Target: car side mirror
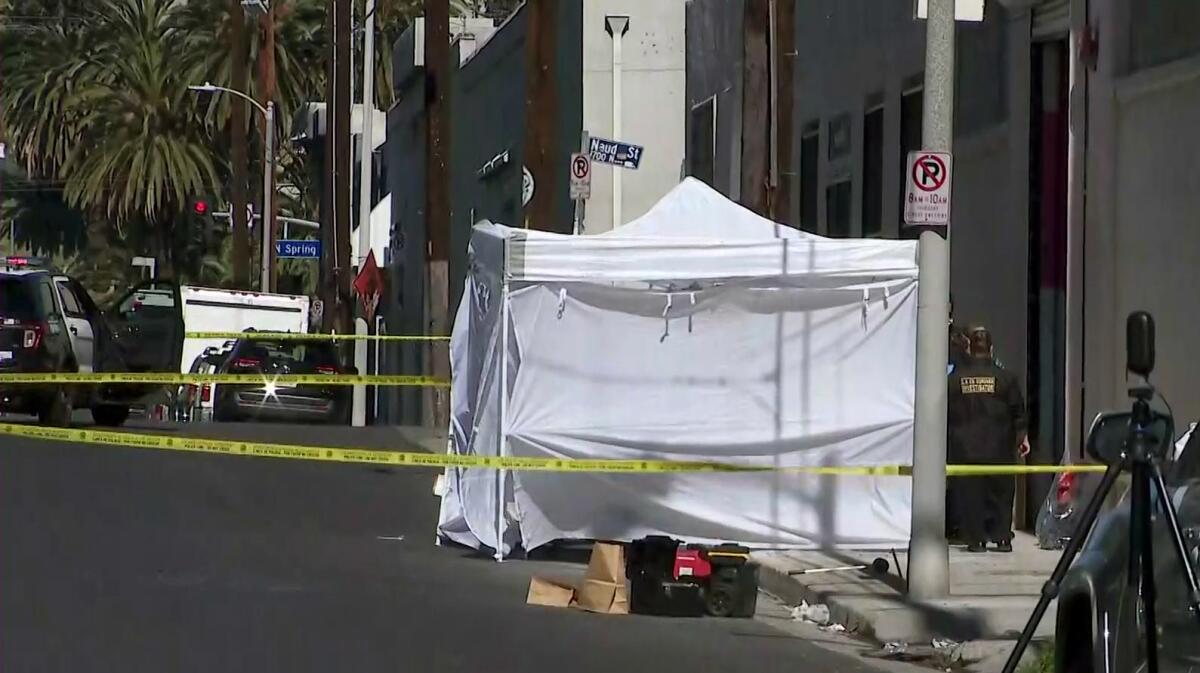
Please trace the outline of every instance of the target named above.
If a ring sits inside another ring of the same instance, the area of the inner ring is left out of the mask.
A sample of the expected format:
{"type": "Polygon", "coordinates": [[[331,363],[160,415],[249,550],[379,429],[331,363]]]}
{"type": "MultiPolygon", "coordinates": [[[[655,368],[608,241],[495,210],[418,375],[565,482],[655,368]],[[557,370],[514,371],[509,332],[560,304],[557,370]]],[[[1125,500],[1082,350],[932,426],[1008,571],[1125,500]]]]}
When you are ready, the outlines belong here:
{"type": "MultiPolygon", "coordinates": [[[[1098,461],[1107,465],[1121,462],[1124,458],[1129,440],[1134,432],[1132,412],[1107,412],[1097,415],[1088,434],[1086,447],[1088,454],[1098,461]]],[[[1167,449],[1172,446],[1174,426],[1172,417],[1159,411],[1152,411],[1150,422],[1144,430],[1150,438],[1153,452],[1160,456],[1166,455],[1167,449]]]]}

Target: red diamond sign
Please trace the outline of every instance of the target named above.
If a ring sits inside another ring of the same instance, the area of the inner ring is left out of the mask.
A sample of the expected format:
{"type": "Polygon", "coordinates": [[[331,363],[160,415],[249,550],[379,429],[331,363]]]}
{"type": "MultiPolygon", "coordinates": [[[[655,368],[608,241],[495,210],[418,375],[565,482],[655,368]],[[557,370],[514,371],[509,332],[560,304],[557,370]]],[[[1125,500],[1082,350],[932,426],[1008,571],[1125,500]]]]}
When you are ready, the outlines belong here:
{"type": "Polygon", "coordinates": [[[353,283],[354,288],[359,298],[366,316],[369,323],[373,321],[375,312],[378,306],[383,289],[383,278],[372,251],[370,251],[353,283]]]}

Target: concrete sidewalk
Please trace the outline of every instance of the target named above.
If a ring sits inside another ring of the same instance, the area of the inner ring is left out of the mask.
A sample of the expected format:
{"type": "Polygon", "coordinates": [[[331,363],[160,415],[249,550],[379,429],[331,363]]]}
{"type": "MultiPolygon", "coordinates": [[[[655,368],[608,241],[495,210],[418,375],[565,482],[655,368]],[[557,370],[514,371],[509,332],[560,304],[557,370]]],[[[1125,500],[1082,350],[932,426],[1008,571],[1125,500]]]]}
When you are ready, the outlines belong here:
{"type": "MultiPolygon", "coordinates": [[[[987,660],[979,670],[1000,670],[995,658],[1001,662],[1021,631],[1061,553],[1038,549],[1032,535],[1017,533],[1011,555],[992,552],[973,554],[953,545],[950,550],[951,597],[922,603],[908,599],[890,552],[788,551],[755,552],[754,556],[762,568],[760,579],[762,588],[792,605],[822,603],[828,606],[831,620],[846,627],[847,631],[882,644],[893,643],[928,646],[935,637],[967,644],[960,650],[965,660],[987,660]],[[877,557],[886,558],[892,567],[886,577],[876,577],[862,571],[842,571],[800,575],[795,571],[868,563],[877,557]]],[[[1039,638],[1051,637],[1054,629],[1054,608],[1052,604],[1037,632],[1039,638]]],[[[896,550],[902,573],[908,569],[905,550],[896,550]]]]}

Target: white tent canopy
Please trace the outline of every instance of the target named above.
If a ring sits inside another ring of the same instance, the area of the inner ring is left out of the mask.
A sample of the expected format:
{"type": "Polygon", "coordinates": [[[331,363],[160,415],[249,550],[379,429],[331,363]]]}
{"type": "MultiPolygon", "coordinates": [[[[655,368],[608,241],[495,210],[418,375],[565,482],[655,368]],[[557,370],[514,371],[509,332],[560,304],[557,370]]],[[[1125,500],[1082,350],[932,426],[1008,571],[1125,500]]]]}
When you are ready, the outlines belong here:
{"type": "MultiPolygon", "coordinates": [[[[603,235],[578,237],[517,229],[489,223],[477,224],[470,244],[470,274],[454,327],[451,450],[461,454],[594,458],[709,460],[768,467],[911,463],[916,325],[917,249],[915,241],[833,240],[803,233],[758,217],[695,180],[687,179],[640,219],[603,235]]],[[[908,543],[911,481],[898,477],[816,476],[794,472],[645,474],[517,473],[481,469],[449,469],[438,534],[463,544],[506,551],[519,542],[526,550],[563,538],[626,540],[659,533],[696,541],[736,541],[755,546],[887,548],[908,543]]]]}

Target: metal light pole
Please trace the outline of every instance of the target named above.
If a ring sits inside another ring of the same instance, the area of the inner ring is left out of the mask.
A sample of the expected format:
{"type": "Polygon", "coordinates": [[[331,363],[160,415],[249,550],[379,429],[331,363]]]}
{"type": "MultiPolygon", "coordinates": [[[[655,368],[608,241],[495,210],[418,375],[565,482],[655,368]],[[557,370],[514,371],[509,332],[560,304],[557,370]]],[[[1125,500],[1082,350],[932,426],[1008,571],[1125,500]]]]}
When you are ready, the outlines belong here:
{"type": "Polygon", "coordinates": [[[240,91],[207,83],[189,86],[189,90],[206,93],[224,92],[242,98],[254,106],[264,117],[264,171],[262,212],[260,216],[260,224],[262,232],[262,245],[260,287],[260,292],[270,292],[272,274],[270,249],[272,244],[271,224],[273,220],[273,177],[276,169],[274,140],[275,108],[273,101],[267,101],[265,107],[250,96],[240,91]]]}
{"type": "Polygon", "coordinates": [[[271,292],[271,282],[273,275],[271,265],[272,256],[271,252],[273,233],[272,229],[274,201],[273,188],[273,181],[275,170],[274,129],[274,101],[268,101],[264,113],[265,118],[264,131],[264,153],[263,211],[260,221],[262,237],[260,292],[271,292]]]}
{"type": "MultiPolygon", "coordinates": [[[[910,596],[919,599],[939,598],[949,594],[948,548],[945,533],[946,455],[947,439],[947,378],[949,302],[949,225],[944,232],[929,227],[920,234],[916,397],[913,462],[912,528],[910,545],[908,587],[910,596]]],[[[924,91],[923,151],[951,152],[953,143],[955,0],[928,0],[926,61],[924,91]]]]}

